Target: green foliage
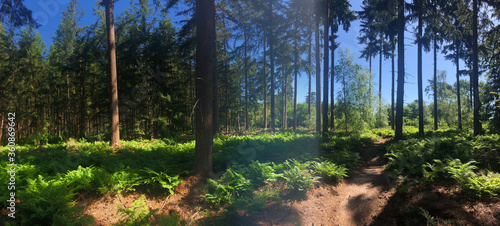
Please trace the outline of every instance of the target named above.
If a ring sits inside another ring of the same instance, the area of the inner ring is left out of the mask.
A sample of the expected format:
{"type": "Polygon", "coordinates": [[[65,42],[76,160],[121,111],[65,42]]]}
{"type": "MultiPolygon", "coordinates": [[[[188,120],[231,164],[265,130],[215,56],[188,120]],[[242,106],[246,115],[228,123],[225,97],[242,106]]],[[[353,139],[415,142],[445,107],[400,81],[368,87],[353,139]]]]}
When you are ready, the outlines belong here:
{"type": "Polygon", "coordinates": [[[222,202],[232,203],[234,196],[238,196],[242,194],[242,192],[249,191],[252,185],[249,180],[245,178],[240,174],[230,168],[225,172],[221,178],[217,180],[209,179],[207,181],[208,185],[205,189],[207,194],[201,196],[208,201],[212,203],[218,204],[222,202]]]}
{"type": "Polygon", "coordinates": [[[285,169],[283,171],[283,178],[285,179],[287,187],[293,190],[298,191],[304,191],[312,187],[312,186],[319,178],[312,175],[307,168],[311,163],[301,163],[294,159],[288,160],[283,163],[285,169]]]}
{"type": "Polygon", "coordinates": [[[253,161],[252,163],[247,166],[243,167],[241,165],[237,171],[246,178],[250,180],[252,185],[255,187],[258,187],[264,184],[265,181],[276,181],[277,178],[281,176],[280,174],[276,174],[273,166],[274,164],[270,162],[264,163],[260,163],[257,161],[253,161]]]}
{"type": "Polygon", "coordinates": [[[54,179],[50,180],[45,180],[41,175],[36,179],[27,179],[28,184],[23,192],[19,192],[20,196],[19,195],[20,202],[19,207],[24,211],[20,211],[20,215],[22,216],[22,224],[27,224],[31,225],[35,224],[46,225],[88,225],[91,221],[91,217],[87,216],[81,216],[80,212],[82,208],[77,208],[72,200],[75,194],[71,190],[67,188],[67,184],[62,180],[58,180],[54,179]]]}
{"type": "Polygon", "coordinates": [[[118,205],[117,215],[122,215],[124,219],[121,219],[117,225],[125,225],[130,226],[135,225],[139,226],[140,225],[149,225],[150,220],[149,220],[152,215],[158,211],[157,209],[150,210],[146,205],[144,196],[142,196],[133,202],[131,207],[126,208],[118,205]]]}
{"type": "Polygon", "coordinates": [[[347,176],[347,168],[343,167],[344,166],[339,166],[333,163],[326,161],[322,161],[324,162],[313,162],[312,165],[314,172],[314,174],[319,175],[326,179],[328,179],[334,181],[338,181],[342,179],[347,176]]]}
{"type": "Polygon", "coordinates": [[[145,178],[146,179],[141,180],[141,184],[142,183],[150,184],[159,183],[161,187],[168,190],[170,194],[174,194],[174,188],[182,182],[182,179],[178,179],[179,175],[171,176],[170,177],[167,173],[161,172],[156,172],[148,168],[147,167],[144,171],[148,173],[150,175],[145,178]]]}
{"type": "Polygon", "coordinates": [[[97,189],[103,186],[102,180],[108,176],[109,174],[100,168],[92,167],[93,166],[84,168],[79,165],[77,170],[70,171],[62,178],[69,188],[70,188],[74,191],[84,191],[93,189],[97,189]]]}
{"type": "Polygon", "coordinates": [[[421,140],[417,138],[413,138],[396,142],[392,144],[387,148],[390,161],[386,167],[393,179],[404,178],[420,180],[420,178],[430,182],[441,180],[459,183],[462,189],[466,192],[479,197],[499,195],[500,178],[498,174],[491,172],[497,170],[498,164],[497,157],[494,153],[499,149],[498,135],[472,136],[465,133],[461,133],[445,131],[437,132],[427,133],[432,136],[421,140]],[[478,174],[478,169],[486,169],[485,172],[478,174]]]}

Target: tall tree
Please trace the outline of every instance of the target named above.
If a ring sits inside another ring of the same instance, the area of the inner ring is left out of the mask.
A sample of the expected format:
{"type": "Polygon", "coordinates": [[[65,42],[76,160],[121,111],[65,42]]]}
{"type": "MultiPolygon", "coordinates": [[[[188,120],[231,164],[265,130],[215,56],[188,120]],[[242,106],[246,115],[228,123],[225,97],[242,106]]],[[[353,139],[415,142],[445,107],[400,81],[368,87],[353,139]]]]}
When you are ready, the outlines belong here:
{"type": "Polygon", "coordinates": [[[398,81],[397,94],[396,117],[396,122],[395,139],[398,140],[402,139],[403,133],[402,135],[403,123],[403,115],[404,93],[404,78],[405,74],[404,57],[404,40],[405,22],[404,7],[405,3],[404,0],[398,0],[398,81]]]}
{"type": "Polygon", "coordinates": [[[418,70],[418,96],[419,118],[419,135],[422,137],[424,134],[424,125],[423,110],[424,112],[423,105],[423,92],[422,69],[422,40],[421,42],[423,32],[422,29],[423,29],[423,25],[422,16],[424,9],[422,2],[422,0],[417,0],[417,4],[416,9],[418,16],[418,31],[417,35],[418,55],[418,66],[417,64],[418,70]]]}
{"type": "Polygon", "coordinates": [[[316,1],[315,16],[315,27],[314,25],[315,32],[315,50],[316,72],[316,130],[318,133],[321,132],[321,78],[320,76],[321,70],[320,61],[321,63],[320,55],[321,57],[320,48],[320,22],[321,6],[319,1],[316,1]]]}
{"type": "Polygon", "coordinates": [[[196,22],[196,62],[195,66],[196,88],[196,138],[195,153],[193,163],[194,173],[202,178],[208,178],[212,172],[213,133],[213,80],[216,64],[216,43],[215,20],[215,4],[214,0],[196,0],[195,12],[196,22]]]}
{"type": "Polygon", "coordinates": [[[114,8],[114,4],[113,0],[104,0],[106,15],[106,22],[108,41],[108,51],[109,71],[111,79],[111,85],[110,83],[111,91],[110,98],[111,126],[110,130],[111,134],[110,145],[111,147],[115,147],[120,144],[119,116],[118,99],[117,69],[116,64],[116,46],[115,37],[114,18],[113,14],[114,8]]]}
{"type": "MultiPolygon", "coordinates": [[[[332,131],[335,129],[335,107],[334,94],[335,66],[335,51],[339,44],[335,41],[337,37],[336,33],[337,33],[340,25],[342,25],[343,30],[348,31],[350,27],[351,21],[355,21],[356,17],[353,11],[349,9],[351,5],[350,5],[349,1],[343,0],[338,0],[330,3],[330,12],[331,30],[331,34],[329,39],[331,43],[330,47],[332,56],[331,61],[331,90],[330,94],[331,102],[331,118],[330,127],[332,131]]],[[[324,54],[328,54],[327,52],[324,54]]]]}
{"type": "Polygon", "coordinates": [[[271,0],[269,3],[267,15],[268,15],[269,27],[269,37],[268,37],[270,48],[270,62],[271,84],[271,88],[270,92],[271,96],[271,129],[274,133],[275,129],[275,122],[276,118],[275,113],[275,79],[276,81],[275,74],[275,69],[274,65],[275,61],[274,44],[275,46],[274,39],[274,26],[273,22],[274,20],[273,3],[271,0]]]}
{"type": "Polygon", "coordinates": [[[474,135],[479,135],[483,133],[482,128],[481,122],[480,107],[479,86],[478,81],[479,74],[478,43],[478,0],[473,0],[473,9],[472,28],[473,32],[472,43],[472,61],[473,65],[472,72],[472,81],[474,102],[474,135]]]}
{"type": "Polygon", "coordinates": [[[323,87],[324,91],[323,96],[323,138],[326,139],[329,125],[328,120],[328,95],[329,97],[328,89],[329,83],[328,85],[329,65],[329,28],[330,14],[329,16],[330,10],[329,1],[325,1],[324,15],[324,38],[323,42],[324,50],[323,49],[324,54],[324,58],[323,83],[323,87]]]}

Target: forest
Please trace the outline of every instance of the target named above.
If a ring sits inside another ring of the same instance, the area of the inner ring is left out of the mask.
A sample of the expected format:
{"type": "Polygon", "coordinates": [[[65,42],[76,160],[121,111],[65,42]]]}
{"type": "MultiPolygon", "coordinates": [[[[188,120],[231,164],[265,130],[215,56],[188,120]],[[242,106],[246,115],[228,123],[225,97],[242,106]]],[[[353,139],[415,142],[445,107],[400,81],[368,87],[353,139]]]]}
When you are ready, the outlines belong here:
{"type": "Polygon", "coordinates": [[[0,223],[13,225],[500,225],[500,0],[281,0],[99,0],[94,2],[49,0],[45,1],[0,0],[0,201],[0,223]],[[51,34],[41,30],[50,26],[39,11],[33,10],[37,3],[48,13],[51,22],[60,17],[51,34]],[[350,38],[362,49],[352,48],[350,38]]]}

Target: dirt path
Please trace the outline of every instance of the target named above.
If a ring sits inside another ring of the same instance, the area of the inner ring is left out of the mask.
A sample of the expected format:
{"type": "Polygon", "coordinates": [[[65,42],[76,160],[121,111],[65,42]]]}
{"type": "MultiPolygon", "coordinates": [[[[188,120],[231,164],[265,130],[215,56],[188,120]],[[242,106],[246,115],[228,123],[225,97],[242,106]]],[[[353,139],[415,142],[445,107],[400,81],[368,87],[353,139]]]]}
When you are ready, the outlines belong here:
{"type": "Polygon", "coordinates": [[[297,203],[296,208],[300,209],[301,221],[304,225],[369,225],[372,219],[381,212],[390,196],[395,192],[387,189],[388,185],[386,178],[383,174],[383,167],[384,161],[381,146],[387,140],[383,140],[368,147],[362,149],[360,153],[362,160],[362,167],[352,172],[351,176],[344,181],[342,185],[335,187],[323,185],[318,188],[313,190],[306,200],[297,203]],[[325,190],[330,190],[331,195],[325,194],[325,190]]]}
{"type": "Polygon", "coordinates": [[[272,206],[261,212],[258,217],[244,217],[238,220],[238,225],[352,225],[369,225],[378,214],[382,211],[390,197],[395,193],[394,189],[388,191],[388,184],[386,178],[383,174],[383,167],[384,163],[382,146],[386,140],[385,140],[363,148],[360,152],[362,158],[362,162],[360,167],[352,172],[350,177],[345,180],[341,185],[332,185],[323,183],[319,183],[316,187],[308,191],[304,197],[292,198],[291,201],[280,205],[272,206]]]}

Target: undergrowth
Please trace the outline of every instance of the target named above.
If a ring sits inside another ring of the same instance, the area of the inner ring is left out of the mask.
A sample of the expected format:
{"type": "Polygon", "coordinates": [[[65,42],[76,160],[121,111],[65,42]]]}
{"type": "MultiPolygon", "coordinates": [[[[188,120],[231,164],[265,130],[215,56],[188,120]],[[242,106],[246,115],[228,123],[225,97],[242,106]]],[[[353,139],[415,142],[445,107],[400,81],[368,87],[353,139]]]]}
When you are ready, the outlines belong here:
{"type": "MultiPolygon", "coordinates": [[[[16,192],[19,202],[16,206],[23,210],[17,213],[22,221],[16,222],[25,225],[37,224],[50,225],[87,225],[93,218],[82,214],[82,208],[75,206],[75,198],[85,194],[114,195],[126,192],[149,192],[149,188],[159,189],[166,195],[173,194],[174,190],[182,181],[182,177],[189,175],[193,159],[195,142],[189,139],[184,142],[174,139],[144,140],[122,141],[123,147],[116,151],[110,148],[108,142],[96,141],[100,139],[67,139],[58,138],[56,142],[44,139],[16,146],[16,192]]],[[[274,186],[281,185],[292,191],[303,192],[310,188],[319,178],[337,182],[348,175],[348,170],[355,166],[360,157],[355,150],[368,143],[378,140],[378,134],[372,131],[364,133],[331,133],[329,140],[322,143],[320,136],[306,132],[281,132],[274,134],[261,133],[239,136],[217,135],[214,140],[214,172],[222,174],[220,180],[208,180],[205,197],[211,203],[230,203],[235,208],[258,209],[270,200],[280,200],[282,195],[274,186]]],[[[0,170],[5,171],[9,170],[7,152],[3,150],[0,154],[0,170]]],[[[0,187],[0,199],[9,200],[9,192],[5,184],[0,187]]],[[[9,181],[8,174],[0,174],[0,181],[9,181]]],[[[127,208],[122,207],[121,212],[127,215],[127,208]]],[[[6,202],[2,202],[0,208],[6,208],[6,202]]],[[[165,221],[171,220],[171,216],[165,216],[165,221]]]]}
{"type": "Polygon", "coordinates": [[[393,143],[387,147],[389,160],[389,164],[386,165],[386,169],[394,180],[402,179],[407,180],[412,180],[416,183],[425,182],[431,183],[436,182],[458,184],[466,194],[482,198],[496,196],[500,195],[500,176],[498,175],[500,158],[497,153],[500,148],[500,135],[492,135],[474,136],[470,133],[451,131],[439,131],[437,132],[428,132],[425,138],[411,138],[393,143]]]}

